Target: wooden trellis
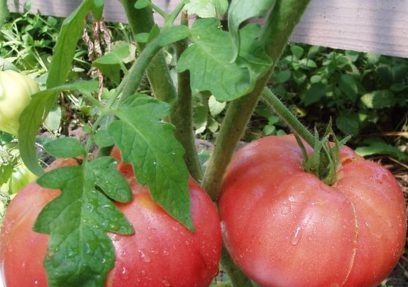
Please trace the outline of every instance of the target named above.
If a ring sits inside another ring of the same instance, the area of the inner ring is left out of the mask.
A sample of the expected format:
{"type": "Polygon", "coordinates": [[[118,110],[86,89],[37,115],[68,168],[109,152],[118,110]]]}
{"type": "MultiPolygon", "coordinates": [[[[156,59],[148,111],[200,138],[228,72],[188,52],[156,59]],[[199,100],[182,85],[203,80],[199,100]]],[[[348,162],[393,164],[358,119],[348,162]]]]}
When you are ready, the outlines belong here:
{"type": "MultiPolygon", "coordinates": [[[[292,36],[291,41],[341,49],[361,51],[408,58],[408,1],[399,0],[312,0],[307,10],[292,36]]],[[[77,7],[81,0],[68,0],[64,1],[46,0],[31,0],[31,12],[64,17],[77,7]]],[[[110,21],[127,21],[119,0],[105,0],[105,20],[110,21]]],[[[25,0],[8,0],[11,11],[22,12],[25,0]]],[[[167,10],[171,9],[179,2],[175,0],[156,0],[155,3],[167,10]]]]}

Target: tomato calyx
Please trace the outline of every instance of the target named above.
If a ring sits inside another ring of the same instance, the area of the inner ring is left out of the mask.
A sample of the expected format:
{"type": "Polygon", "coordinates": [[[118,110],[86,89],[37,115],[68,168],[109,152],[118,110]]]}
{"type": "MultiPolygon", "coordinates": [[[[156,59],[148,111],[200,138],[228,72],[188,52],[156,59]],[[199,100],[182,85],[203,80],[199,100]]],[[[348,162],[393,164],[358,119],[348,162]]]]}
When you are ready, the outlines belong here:
{"type": "Polygon", "coordinates": [[[346,137],[341,140],[338,140],[332,129],[330,122],[321,140],[319,134],[315,129],[314,138],[313,151],[311,154],[307,152],[306,148],[300,138],[296,136],[297,141],[303,153],[304,158],[303,165],[304,170],[315,175],[323,181],[326,185],[332,186],[337,180],[337,172],[341,164],[340,153],[340,148],[349,140],[350,136],[346,137]]]}

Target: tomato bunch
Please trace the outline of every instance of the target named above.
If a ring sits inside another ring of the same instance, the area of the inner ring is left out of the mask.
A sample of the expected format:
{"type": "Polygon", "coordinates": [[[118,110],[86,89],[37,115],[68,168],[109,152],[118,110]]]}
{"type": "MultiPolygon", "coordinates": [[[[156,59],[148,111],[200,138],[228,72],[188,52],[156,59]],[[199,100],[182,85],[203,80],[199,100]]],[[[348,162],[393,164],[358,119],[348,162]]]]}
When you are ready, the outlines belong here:
{"type": "Polygon", "coordinates": [[[406,208],[401,188],[390,172],[376,163],[358,157],[350,148],[344,147],[340,151],[341,165],[337,173],[337,182],[332,186],[328,186],[315,176],[303,171],[303,153],[292,135],[266,137],[249,144],[237,152],[229,166],[223,184],[219,207],[225,244],[235,261],[247,275],[262,286],[279,287],[325,287],[329,286],[356,287],[377,286],[391,271],[396,264],[404,249],[406,233],[406,208]]]}
{"type": "Polygon", "coordinates": [[[0,130],[7,132],[14,135],[17,135],[19,124],[19,118],[21,114],[30,101],[31,99],[31,95],[39,91],[39,86],[34,80],[27,76],[12,70],[7,70],[5,71],[0,71],[0,130]]]}
{"type": "MultiPolygon", "coordinates": [[[[221,235],[218,214],[211,200],[196,182],[191,180],[189,184],[191,200],[192,217],[195,229],[193,233],[170,216],[152,199],[148,190],[136,182],[131,166],[119,162],[119,168],[127,178],[131,185],[133,192],[133,200],[129,203],[117,205],[134,227],[136,234],[129,236],[110,234],[116,251],[116,259],[115,266],[108,276],[106,286],[113,287],[148,286],[182,286],[189,287],[194,286],[203,287],[208,286],[217,273],[221,249],[221,235]]],[[[46,287],[47,283],[46,273],[43,265],[43,261],[46,255],[48,236],[31,231],[36,218],[43,207],[60,193],[58,190],[45,189],[33,182],[16,195],[8,207],[0,240],[0,262],[7,287],[37,286],[46,287]]],[[[56,162],[54,166],[66,165],[66,162],[56,162]]]]}

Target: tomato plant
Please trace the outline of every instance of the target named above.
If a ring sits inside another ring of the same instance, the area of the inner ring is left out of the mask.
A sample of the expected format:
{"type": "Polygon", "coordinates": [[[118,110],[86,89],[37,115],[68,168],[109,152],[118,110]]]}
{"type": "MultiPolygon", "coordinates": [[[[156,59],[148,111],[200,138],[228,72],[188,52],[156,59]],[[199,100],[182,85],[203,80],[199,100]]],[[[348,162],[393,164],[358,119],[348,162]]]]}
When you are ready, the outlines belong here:
{"type": "MultiPolygon", "coordinates": [[[[40,285],[52,287],[103,286],[207,286],[216,274],[220,253],[220,224],[214,206],[202,189],[216,202],[219,198],[223,178],[234,151],[261,97],[269,108],[303,140],[316,147],[311,159],[321,175],[331,177],[343,158],[336,155],[338,145],[327,144],[327,138],[312,135],[266,86],[275,66],[309,0],[187,0],[179,1],[172,11],[166,11],[150,0],[121,0],[136,43],[122,43],[93,61],[91,66],[98,69],[98,79],[69,81],[78,44],[88,21],[93,20],[95,39],[107,36],[101,23],[104,10],[104,0],[83,0],[62,24],[49,68],[44,89],[34,94],[20,117],[17,134],[21,156],[26,166],[40,178],[18,194],[8,208],[2,234],[0,263],[8,286],[40,285]],[[43,147],[47,155],[59,159],[73,159],[76,164],[45,170],[37,152],[37,135],[48,115],[67,91],[89,107],[88,117],[81,117],[77,124],[86,135],[79,138],[63,136],[47,139],[43,147]],[[214,101],[227,108],[210,157],[204,169],[199,160],[195,144],[192,104],[194,97],[214,101]],[[141,83],[146,77],[150,90],[143,89],[141,83]],[[135,45],[138,49],[137,58],[131,57],[135,45]],[[158,26],[153,12],[162,19],[158,26]],[[192,14],[200,16],[190,22],[192,14]]],[[[251,280],[235,266],[234,260],[253,279],[267,285],[268,281],[259,274],[286,286],[298,279],[304,287],[322,265],[314,258],[317,253],[328,266],[329,258],[316,247],[322,239],[339,244],[338,256],[344,259],[353,252],[355,261],[345,270],[336,258],[340,273],[348,271],[347,280],[357,280],[354,272],[364,272],[376,282],[388,272],[401,252],[400,233],[404,227],[403,203],[391,204],[394,198],[402,199],[398,191],[391,191],[389,197],[380,198],[378,190],[368,191],[364,198],[345,196],[332,190],[347,182],[341,176],[333,187],[326,187],[312,175],[300,170],[300,149],[290,140],[289,151],[283,150],[274,159],[277,172],[258,178],[260,184],[274,178],[289,185],[284,174],[290,168],[317,186],[301,195],[295,193],[288,200],[304,200],[304,206],[312,205],[324,215],[326,229],[313,229],[317,238],[312,249],[297,255],[304,263],[300,271],[282,259],[272,274],[261,262],[264,254],[274,259],[279,245],[266,245],[268,237],[285,238],[295,246],[304,246],[309,220],[285,224],[279,221],[270,232],[265,226],[244,224],[248,238],[254,238],[262,231],[267,233],[261,242],[255,242],[258,251],[252,269],[242,263],[254,260],[248,245],[237,253],[234,249],[235,238],[229,228],[229,220],[240,226],[250,204],[257,202],[249,196],[243,203],[239,189],[224,193],[220,205],[226,229],[225,241],[231,252],[223,254],[221,263],[235,286],[251,286],[251,280]],[[364,246],[372,246],[383,265],[371,267],[369,249],[364,246]],[[374,203],[387,219],[382,224],[368,206],[374,203]],[[237,206],[240,211],[227,220],[225,206],[237,206]],[[391,246],[392,258],[383,249],[377,235],[391,246]],[[379,234],[373,225],[379,223],[390,235],[379,234]],[[352,236],[339,235],[337,228],[352,236]]],[[[343,163],[340,175],[361,165],[369,170],[375,167],[354,156],[343,163]]],[[[245,173],[228,171],[227,178],[243,178],[270,166],[251,160],[256,165],[245,173]]],[[[287,212],[286,217],[303,211],[278,200],[276,209],[287,212]]],[[[329,279],[331,271],[325,268],[322,283],[344,283],[329,279]]],[[[259,211],[257,220],[272,223],[273,219],[259,211]]],[[[395,182],[387,179],[384,183],[396,189],[395,182]]],[[[348,179],[359,181],[358,172],[348,179]]],[[[318,227],[317,217],[310,217],[318,227]]],[[[277,143],[272,147],[278,149],[282,146],[277,143]]]]}
{"type": "Polygon", "coordinates": [[[220,202],[220,213],[226,245],[235,261],[250,277],[263,286],[355,286],[364,287],[377,286],[391,271],[396,264],[404,249],[406,232],[405,203],[401,188],[390,172],[376,163],[360,158],[350,149],[344,146],[340,153],[341,165],[337,172],[339,177],[332,186],[326,185],[317,177],[303,170],[303,153],[292,135],[285,136],[270,136],[253,142],[237,152],[230,164],[224,180],[220,202]]]}
{"type": "Polygon", "coordinates": [[[27,76],[12,70],[7,70],[5,71],[0,71],[0,130],[16,135],[19,127],[19,118],[25,107],[27,106],[31,99],[31,95],[39,91],[38,85],[34,80],[27,76]]]}
{"type": "MultiPolygon", "coordinates": [[[[195,228],[194,232],[190,231],[170,216],[156,203],[152,199],[147,190],[138,184],[129,174],[130,166],[122,166],[122,171],[128,174],[128,180],[132,182],[133,199],[130,203],[118,204],[118,208],[122,211],[135,228],[135,234],[126,236],[112,233],[108,236],[112,239],[116,254],[115,267],[110,271],[105,286],[208,286],[218,271],[218,263],[220,254],[221,240],[218,215],[211,200],[199,186],[192,179],[189,185],[190,191],[192,216],[195,228]]],[[[46,235],[36,233],[31,229],[38,214],[43,207],[58,195],[60,191],[42,188],[37,183],[32,183],[18,194],[9,206],[0,243],[1,257],[4,262],[3,270],[6,281],[6,286],[48,286],[43,262],[46,252],[48,239],[46,235]],[[23,271],[26,276],[19,276],[23,271]]],[[[67,164],[63,162],[54,164],[55,166],[67,164]]]]}

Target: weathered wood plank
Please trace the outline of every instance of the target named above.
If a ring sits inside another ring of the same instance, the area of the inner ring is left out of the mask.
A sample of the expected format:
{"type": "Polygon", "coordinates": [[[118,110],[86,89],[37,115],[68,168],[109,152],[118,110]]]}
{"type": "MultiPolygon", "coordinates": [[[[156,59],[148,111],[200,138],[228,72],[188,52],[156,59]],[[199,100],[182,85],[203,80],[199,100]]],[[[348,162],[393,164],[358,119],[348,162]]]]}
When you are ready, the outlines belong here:
{"type": "MultiPolygon", "coordinates": [[[[364,1],[354,0],[312,0],[310,5],[292,37],[291,41],[311,44],[329,47],[375,53],[408,58],[408,10],[408,1],[400,0],[368,0],[364,1]]],[[[57,1],[52,0],[31,0],[32,6],[31,11],[48,15],[67,16],[82,0],[57,1]]],[[[125,21],[126,19],[119,0],[106,0],[105,18],[109,21],[125,21]]],[[[178,0],[158,0],[154,2],[162,7],[170,9],[177,4],[178,0]]],[[[15,7],[14,0],[8,0],[11,11],[21,11],[22,7],[15,7]]],[[[19,1],[23,4],[25,0],[19,1]]]]}
{"type": "Polygon", "coordinates": [[[294,33],[292,39],[293,41],[335,48],[354,50],[403,57],[408,58],[408,1],[398,0],[367,0],[363,1],[355,0],[312,0],[301,21],[294,33]]]}

